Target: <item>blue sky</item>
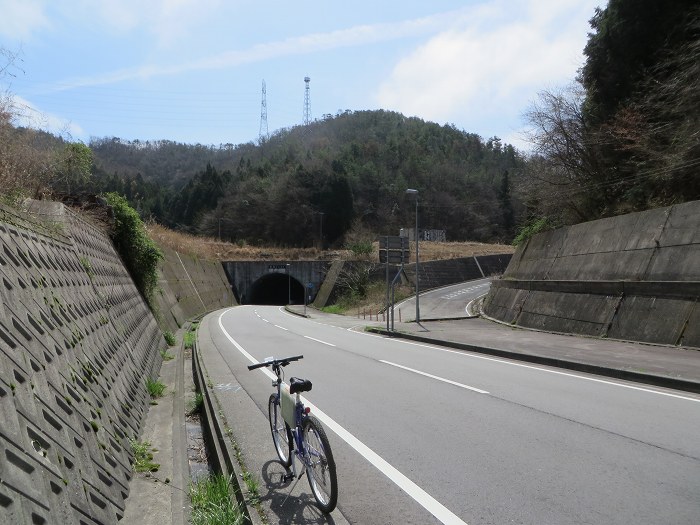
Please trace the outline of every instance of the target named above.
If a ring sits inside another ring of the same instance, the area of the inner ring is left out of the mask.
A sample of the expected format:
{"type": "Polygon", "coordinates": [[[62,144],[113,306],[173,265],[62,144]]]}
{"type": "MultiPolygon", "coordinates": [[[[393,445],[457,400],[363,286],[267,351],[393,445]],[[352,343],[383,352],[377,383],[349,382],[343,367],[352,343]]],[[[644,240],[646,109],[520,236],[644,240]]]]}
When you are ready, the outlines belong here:
{"type": "Polygon", "coordinates": [[[569,84],[584,61],[582,53],[594,8],[605,4],[603,0],[372,0],[337,1],[149,0],[0,0],[0,48],[19,53],[20,60],[13,76],[0,76],[0,87],[12,93],[27,123],[86,142],[93,136],[146,140],[164,139],[198,144],[239,144],[259,139],[262,80],[266,82],[269,131],[301,124],[303,118],[305,77],[309,75],[312,118],[347,110],[386,109],[476,133],[485,138],[498,136],[522,149],[523,113],[541,90],[569,84]]]}

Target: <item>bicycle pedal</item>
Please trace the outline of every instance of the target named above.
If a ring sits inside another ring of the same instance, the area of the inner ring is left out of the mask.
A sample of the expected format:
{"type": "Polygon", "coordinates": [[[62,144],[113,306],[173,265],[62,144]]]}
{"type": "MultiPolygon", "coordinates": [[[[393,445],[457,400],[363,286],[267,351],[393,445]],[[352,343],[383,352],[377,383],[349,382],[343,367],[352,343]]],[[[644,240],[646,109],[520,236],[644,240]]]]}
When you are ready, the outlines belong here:
{"type": "Polygon", "coordinates": [[[293,473],[288,473],[290,474],[284,474],[282,477],[282,482],[286,483],[292,481],[295,477],[293,473]]]}

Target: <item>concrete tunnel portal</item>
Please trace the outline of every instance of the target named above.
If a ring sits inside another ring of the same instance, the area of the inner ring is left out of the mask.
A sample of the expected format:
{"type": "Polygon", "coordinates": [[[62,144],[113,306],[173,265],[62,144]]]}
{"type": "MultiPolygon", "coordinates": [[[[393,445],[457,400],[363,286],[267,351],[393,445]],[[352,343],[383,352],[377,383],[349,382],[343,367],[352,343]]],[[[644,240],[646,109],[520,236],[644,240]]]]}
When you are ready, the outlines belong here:
{"type": "Polygon", "coordinates": [[[279,273],[270,273],[260,277],[251,286],[249,296],[243,303],[247,304],[270,305],[304,304],[304,286],[295,278],[285,274],[279,273]]]}
{"type": "Polygon", "coordinates": [[[226,261],[222,263],[236,300],[240,304],[279,305],[294,304],[304,304],[305,289],[310,297],[309,302],[315,298],[326,276],[329,262],[325,261],[226,261]]]}

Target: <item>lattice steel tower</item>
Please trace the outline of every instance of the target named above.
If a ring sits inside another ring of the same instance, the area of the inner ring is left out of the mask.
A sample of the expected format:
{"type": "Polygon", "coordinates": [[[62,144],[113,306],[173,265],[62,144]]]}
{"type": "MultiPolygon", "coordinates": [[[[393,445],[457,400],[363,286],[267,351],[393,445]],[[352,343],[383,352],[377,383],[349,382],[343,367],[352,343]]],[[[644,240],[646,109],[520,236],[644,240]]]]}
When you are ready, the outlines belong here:
{"type": "Polygon", "coordinates": [[[261,113],[260,124],[259,137],[259,141],[262,142],[265,140],[269,139],[269,134],[267,116],[266,89],[265,81],[263,78],[262,85],[262,92],[261,113]]]}
{"type": "Polygon", "coordinates": [[[310,77],[306,76],[304,79],[305,83],[304,109],[303,120],[303,124],[306,125],[310,124],[311,120],[310,95],[310,77]]]}

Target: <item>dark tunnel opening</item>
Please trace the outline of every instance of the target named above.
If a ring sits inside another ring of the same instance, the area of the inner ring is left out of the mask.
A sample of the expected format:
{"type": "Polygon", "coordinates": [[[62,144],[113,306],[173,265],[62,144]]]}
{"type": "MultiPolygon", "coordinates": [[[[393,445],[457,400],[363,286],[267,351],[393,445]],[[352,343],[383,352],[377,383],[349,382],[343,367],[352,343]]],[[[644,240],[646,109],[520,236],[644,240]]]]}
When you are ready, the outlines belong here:
{"type": "Polygon", "coordinates": [[[263,276],[253,283],[250,290],[249,297],[244,303],[248,304],[271,305],[304,304],[304,288],[302,284],[294,278],[282,273],[271,273],[263,276]]]}

